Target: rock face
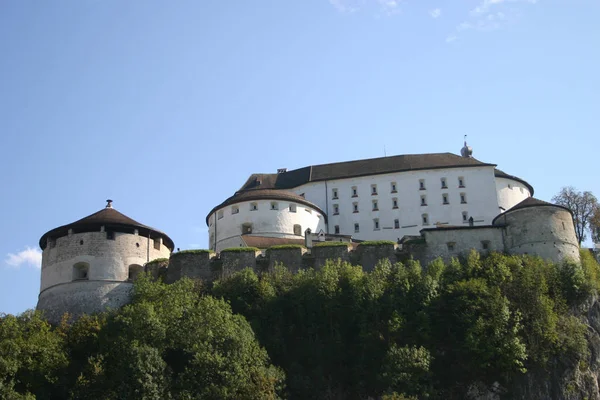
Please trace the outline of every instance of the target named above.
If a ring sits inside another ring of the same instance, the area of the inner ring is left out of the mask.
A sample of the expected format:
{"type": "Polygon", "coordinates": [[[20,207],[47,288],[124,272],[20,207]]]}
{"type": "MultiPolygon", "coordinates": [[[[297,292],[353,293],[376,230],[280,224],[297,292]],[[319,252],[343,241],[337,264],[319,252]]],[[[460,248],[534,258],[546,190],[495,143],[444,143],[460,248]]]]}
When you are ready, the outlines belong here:
{"type": "Polygon", "coordinates": [[[587,357],[582,360],[575,361],[566,359],[557,359],[550,361],[546,369],[530,370],[525,374],[517,378],[507,390],[499,390],[502,394],[489,392],[474,394],[473,398],[479,400],[499,400],[503,399],[526,400],[600,400],[600,389],[599,385],[600,373],[600,301],[599,297],[593,297],[579,311],[579,317],[587,326],[587,340],[589,353],[587,357]]]}

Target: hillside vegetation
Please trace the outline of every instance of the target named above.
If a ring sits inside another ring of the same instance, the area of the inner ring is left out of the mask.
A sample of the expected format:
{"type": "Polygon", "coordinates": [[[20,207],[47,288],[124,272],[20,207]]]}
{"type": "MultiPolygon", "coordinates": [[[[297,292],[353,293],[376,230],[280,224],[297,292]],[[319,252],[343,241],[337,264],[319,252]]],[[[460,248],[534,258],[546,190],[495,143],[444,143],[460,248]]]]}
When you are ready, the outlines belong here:
{"type": "Polygon", "coordinates": [[[506,398],[513,398],[514,384],[529,370],[543,371],[559,364],[574,371],[586,369],[590,359],[586,325],[579,315],[600,284],[600,268],[589,254],[582,251],[582,263],[551,264],[534,257],[493,254],[484,258],[473,251],[466,260],[437,261],[424,268],[415,262],[391,265],[383,261],[372,273],[364,273],[360,267],[331,261],[321,269],[290,273],[282,267],[261,275],[246,269],[210,286],[184,279],[169,286],[143,275],[136,282],[133,302],[120,310],[79,319],[76,323],[50,327],[37,312],[27,312],[18,316],[3,315],[0,320],[0,399],[361,399],[372,398],[465,399],[477,391],[494,389],[506,398]]]}

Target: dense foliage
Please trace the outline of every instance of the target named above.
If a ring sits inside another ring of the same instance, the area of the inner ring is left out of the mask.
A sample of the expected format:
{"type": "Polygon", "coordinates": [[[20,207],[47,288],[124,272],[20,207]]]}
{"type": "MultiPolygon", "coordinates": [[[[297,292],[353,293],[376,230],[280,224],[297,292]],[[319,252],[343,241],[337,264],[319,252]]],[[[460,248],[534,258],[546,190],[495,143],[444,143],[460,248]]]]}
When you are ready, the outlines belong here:
{"type": "Polygon", "coordinates": [[[366,398],[407,399],[464,399],[473,386],[488,387],[496,383],[510,389],[510,382],[530,368],[543,368],[558,357],[564,363],[579,365],[587,359],[586,327],[573,313],[600,285],[600,268],[588,252],[582,252],[582,262],[555,265],[534,257],[493,254],[482,259],[475,251],[464,260],[454,260],[447,264],[437,261],[424,268],[414,261],[393,265],[383,261],[370,273],[343,262],[329,262],[321,270],[306,270],[293,274],[282,268],[258,275],[248,268],[210,286],[184,279],[170,286],[144,276],[136,282],[134,302],[117,312],[82,318],[74,324],[51,328],[36,312],[0,318],[0,398],[145,399],[256,399],[283,397],[295,399],[362,399],[366,398]]]}

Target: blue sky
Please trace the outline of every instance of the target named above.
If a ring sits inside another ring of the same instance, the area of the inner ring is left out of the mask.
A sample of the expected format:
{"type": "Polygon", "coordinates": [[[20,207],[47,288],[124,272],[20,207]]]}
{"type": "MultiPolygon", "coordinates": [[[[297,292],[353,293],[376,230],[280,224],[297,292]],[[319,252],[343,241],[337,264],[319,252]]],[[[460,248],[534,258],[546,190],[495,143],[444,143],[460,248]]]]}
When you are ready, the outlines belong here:
{"type": "Polygon", "coordinates": [[[0,198],[0,312],[18,313],[35,306],[39,287],[39,238],[44,232],[97,211],[112,197],[116,209],[141,222],[167,232],[181,249],[207,247],[206,213],[242,185],[249,174],[321,163],[383,156],[384,145],[388,154],[459,152],[466,133],[477,158],[527,180],[536,188],[536,197],[548,200],[566,184],[600,195],[597,164],[600,139],[600,29],[597,24],[600,3],[596,0],[400,0],[281,0],[247,1],[63,0],[49,1],[7,0],[0,3],[0,162],[3,192],[0,198]]]}

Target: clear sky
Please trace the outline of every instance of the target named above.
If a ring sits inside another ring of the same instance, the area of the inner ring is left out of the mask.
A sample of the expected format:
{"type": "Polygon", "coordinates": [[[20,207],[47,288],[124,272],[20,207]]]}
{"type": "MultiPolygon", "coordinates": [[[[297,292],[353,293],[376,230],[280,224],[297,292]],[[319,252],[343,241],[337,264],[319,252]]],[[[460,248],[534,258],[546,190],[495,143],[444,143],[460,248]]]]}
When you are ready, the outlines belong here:
{"type": "Polygon", "coordinates": [[[548,200],[565,184],[600,195],[598,172],[600,120],[600,0],[235,0],[231,1],[83,0],[5,0],[0,2],[0,166],[2,171],[0,205],[0,312],[17,313],[36,306],[40,278],[38,238],[47,231],[100,210],[111,197],[115,208],[138,221],[166,232],[181,249],[207,247],[206,213],[241,186],[249,174],[322,163],[383,156],[385,147],[387,154],[459,152],[466,133],[475,157],[532,183],[539,199],[548,200]]]}

